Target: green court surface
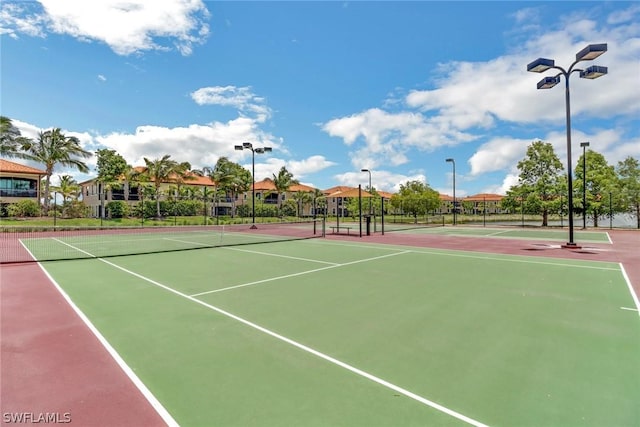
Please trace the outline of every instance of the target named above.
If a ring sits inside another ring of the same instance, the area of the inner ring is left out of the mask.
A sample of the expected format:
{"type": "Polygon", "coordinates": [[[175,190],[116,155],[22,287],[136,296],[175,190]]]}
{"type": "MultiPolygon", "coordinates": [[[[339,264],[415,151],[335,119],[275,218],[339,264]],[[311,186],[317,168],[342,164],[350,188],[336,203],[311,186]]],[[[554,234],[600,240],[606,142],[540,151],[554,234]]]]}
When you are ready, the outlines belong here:
{"type": "MultiPolygon", "coordinates": [[[[408,226],[390,223],[392,224],[385,224],[385,231],[402,232],[409,232],[414,233],[417,231],[425,233],[454,236],[474,237],[490,237],[533,240],[537,239],[544,240],[554,240],[559,242],[566,241],[568,237],[568,230],[555,230],[531,228],[506,228],[484,227],[472,227],[458,226],[413,228],[404,230],[403,228],[408,226]]],[[[585,243],[610,243],[610,239],[607,233],[603,231],[591,231],[575,230],[575,239],[585,243]]]]}
{"type": "Polygon", "coordinates": [[[180,426],[418,426],[449,425],[539,426],[633,426],[640,422],[640,316],[620,265],[612,263],[497,255],[315,239],[155,254],[42,263],[46,270],[180,426]]]}

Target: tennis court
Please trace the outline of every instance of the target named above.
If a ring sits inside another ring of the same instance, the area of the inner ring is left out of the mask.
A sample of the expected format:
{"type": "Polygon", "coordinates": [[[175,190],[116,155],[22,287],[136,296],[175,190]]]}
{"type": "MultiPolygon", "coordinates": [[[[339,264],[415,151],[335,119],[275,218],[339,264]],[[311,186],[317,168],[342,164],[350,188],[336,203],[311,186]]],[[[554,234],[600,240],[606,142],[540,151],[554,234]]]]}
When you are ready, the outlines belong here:
{"type": "Polygon", "coordinates": [[[359,239],[304,239],[253,243],[261,230],[248,234],[190,230],[179,235],[141,234],[118,236],[141,252],[153,252],[160,243],[179,245],[168,252],[102,258],[113,236],[26,238],[22,243],[36,257],[57,259],[49,254],[77,254],[81,259],[41,263],[51,279],[86,317],[157,401],[165,422],[188,426],[243,426],[298,425],[302,426],[549,425],[637,425],[640,418],[640,320],[638,304],[621,263],[494,254],[372,243],[359,239]],[[238,246],[222,246],[229,240],[238,246]]]}

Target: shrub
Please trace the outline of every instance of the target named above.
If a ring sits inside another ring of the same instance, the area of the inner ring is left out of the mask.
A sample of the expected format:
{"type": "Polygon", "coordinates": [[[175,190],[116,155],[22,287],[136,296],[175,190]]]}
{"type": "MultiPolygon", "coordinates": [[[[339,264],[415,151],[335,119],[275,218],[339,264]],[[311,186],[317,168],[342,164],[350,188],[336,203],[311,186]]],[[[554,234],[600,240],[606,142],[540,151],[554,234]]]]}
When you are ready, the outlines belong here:
{"type": "Polygon", "coordinates": [[[8,205],[7,211],[8,215],[14,217],[37,217],[40,213],[40,209],[39,204],[32,200],[25,200],[12,204],[8,205]]]}
{"type": "Polygon", "coordinates": [[[129,216],[129,207],[127,203],[123,201],[112,201],[106,204],[107,215],[111,218],[121,218],[129,216]]]}

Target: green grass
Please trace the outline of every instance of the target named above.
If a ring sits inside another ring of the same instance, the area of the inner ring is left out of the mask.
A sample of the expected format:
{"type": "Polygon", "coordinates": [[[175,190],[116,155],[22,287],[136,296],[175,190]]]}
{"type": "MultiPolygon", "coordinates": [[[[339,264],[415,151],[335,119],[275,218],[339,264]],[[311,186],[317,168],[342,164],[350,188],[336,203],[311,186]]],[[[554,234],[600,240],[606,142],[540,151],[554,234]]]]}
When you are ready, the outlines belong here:
{"type": "Polygon", "coordinates": [[[492,255],[402,247],[311,240],[186,252],[43,264],[52,275],[181,425],[270,426],[280,425],[411,426],[463,424],[459,420],[241,322],[236,316],[488,425],[572,426],[635,425],[640,417],[640,370],[640,319],[637,313],[620,307],[635,307],[618,264],[492,255]]]}

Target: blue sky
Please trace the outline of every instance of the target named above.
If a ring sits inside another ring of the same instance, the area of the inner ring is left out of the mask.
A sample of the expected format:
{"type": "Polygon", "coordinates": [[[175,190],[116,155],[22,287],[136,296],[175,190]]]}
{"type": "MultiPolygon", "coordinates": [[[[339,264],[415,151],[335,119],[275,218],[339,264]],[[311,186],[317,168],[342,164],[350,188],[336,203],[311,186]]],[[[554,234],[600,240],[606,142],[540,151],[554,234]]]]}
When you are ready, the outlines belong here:
{"type": "MultiPolygon", "coordinates": [[[[597,81],[570,77],[574,165],[580,154],[579,143],[586,140],[613,165],[628,156],[640,158],[640,5],[636,2],[372,1],[272,2],[175,0],[5,1],[0,6],[1,70],[1,114],[10,117],[26,137],[53,126],[79,138],[86,149],[114,148],[135,166],[169,153],[175,161],[189,161],[195,169],[212,165],[223,155],[251,169],[251,152],[236,152],[232,147],[245,141],[274,148],[271,154],[256,155],[256,180],[271,176],[284,165],[300,182],[323,189],[338,185],[367,185],[369,176],[359,169],[371,169],[373,187],[392,192],[408,180],[422,180],[441,193],[452,194],[452,165],[444,160],[452,156],[456,162],[456,192],[458,196],[489,192],[502,194],[517,181],[517,164],[532,141],[539,139],[552,143],[566,168],[564,81],[551,90],[536,90],[537,81],[554,73],[526,73],[526,65],[538,57],[554,58],[557,65],[568,67],[582,48],[591,43],[608,43],[608,52],[588,65],[607,65],[610,73],[597,81]]],[[[93,171],[87,175],[58,168],[55,175],[71,173],[79,182],[95,176],[95,158],[88,161],[93,171]]]]}

